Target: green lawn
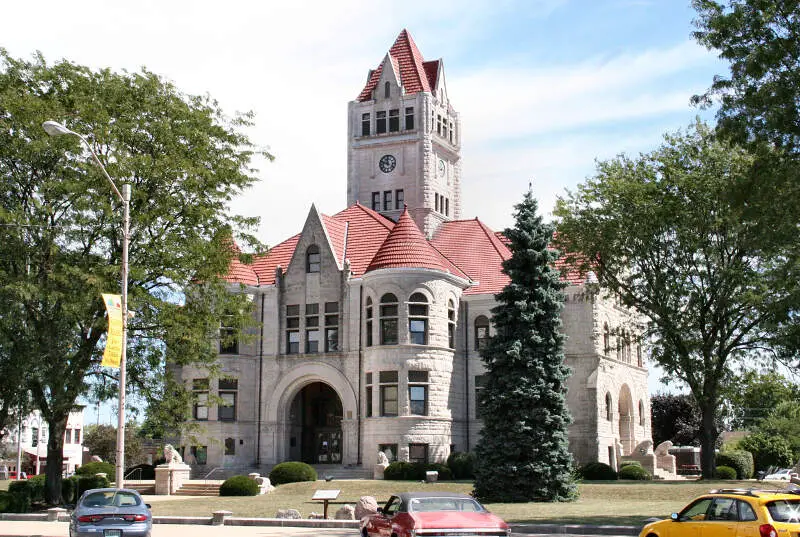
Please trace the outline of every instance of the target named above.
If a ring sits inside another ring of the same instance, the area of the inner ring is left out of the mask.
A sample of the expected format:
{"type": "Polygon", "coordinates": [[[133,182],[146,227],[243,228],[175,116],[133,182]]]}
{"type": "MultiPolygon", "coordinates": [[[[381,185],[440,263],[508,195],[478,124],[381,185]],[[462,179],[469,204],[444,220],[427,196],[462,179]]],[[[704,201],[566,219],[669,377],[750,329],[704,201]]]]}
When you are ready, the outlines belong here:
{"type": "MultiPolygon", "coordinates": [[[[650,517],[668,517],[671,512],[678,511],[693,498],[714,488],[743,488],[759,486],[755,481],[709,481],[657,482],[602,482],[584,483],[579,486],[580,497],[576,502],[557,503],[487,504],[487,508],[510,522],[548,522],[594,524],[640,525],[650,517]]],[[[317,489],[341,489],[338,500],[329,505],[329,518],[343,503],[355,504],[359,497],[367,495],[376,497],[380,505],[394,492],[433,490],[469,493],[473,487],[471,483],[442,482],[431,484],[403,481],[337,480],[328,483],[321,481],[281,485],[271,494],[253,497],[226,497],[179,500],[151,500],[153,515],[209,516],[215,510],[227,510],[239,517],[274,517],[278,509],[297,508],[305,519],[313,512],[322,513],[322,503],[309,500],[317,489]]]]}

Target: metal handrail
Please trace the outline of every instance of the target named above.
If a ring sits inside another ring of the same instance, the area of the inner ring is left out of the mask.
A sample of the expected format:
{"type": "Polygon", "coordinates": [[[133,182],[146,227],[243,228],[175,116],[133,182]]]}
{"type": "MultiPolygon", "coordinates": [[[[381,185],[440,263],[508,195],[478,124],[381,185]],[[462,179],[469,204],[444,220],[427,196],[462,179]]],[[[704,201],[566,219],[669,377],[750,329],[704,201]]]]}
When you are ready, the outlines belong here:
{"type": "Polygon", "coordinates": [[[223,470],[225,468],[221,467],[215,467],[202,478],[202,480],[203,480],[207,483],[209,477],[215,472],[219,470],[223,470]]]}
{"type": "Polygon", "coordinates": [[[124,479],[127,479],[132,475],[138,472],[139,476],[139,480],[141,480],[142,470],[144,469],[140,468],[133,468],[128,474],[124,476],[124,479]]]}

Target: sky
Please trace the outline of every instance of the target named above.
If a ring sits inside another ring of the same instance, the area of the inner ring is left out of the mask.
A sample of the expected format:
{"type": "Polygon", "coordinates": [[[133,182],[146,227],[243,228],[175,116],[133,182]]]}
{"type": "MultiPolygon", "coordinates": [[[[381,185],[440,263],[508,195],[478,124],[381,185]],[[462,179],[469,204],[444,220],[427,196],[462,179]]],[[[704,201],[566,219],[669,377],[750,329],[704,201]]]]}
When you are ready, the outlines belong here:
{"type": "MultiPolygon", "coordinates": [[[[542,213],[550,215],[557,197],[592,175],[597,161],[655,150],[665,133],[685,128],[698,116],[713,121],[713,114],[691,107],[689,98],[708,89],[714,75],[727,73],[727,66],[691,38],[693,12],[688,0],[397,0],[182,1],[30,0],[26,2],[3,2],[0,46],[17,58],[29,58],[39,50],[49,62],[65,59],[94,68],[135,71],[144,67],[168,80],[186,94],[210,94],[228,114],[253,110],[256,124],[247,134],[276,157],[274,162],[257,162],[259,183],[231,203],[232,213],[260,217],[259,239],[271,246],[299,232],[313,202],[322,213],[334,214],[346,207],[347,104],[363,89],[369,70],[377,67],[402,29],[408,29],[426,60],[443,58],[448,95],[461,117],[463,218],[478,217],[496,231],[512,225],[513,209],[531,183],[542,213]]],[[[657,375],[651,374],[651,391],[658,390],[657,375]]]]}

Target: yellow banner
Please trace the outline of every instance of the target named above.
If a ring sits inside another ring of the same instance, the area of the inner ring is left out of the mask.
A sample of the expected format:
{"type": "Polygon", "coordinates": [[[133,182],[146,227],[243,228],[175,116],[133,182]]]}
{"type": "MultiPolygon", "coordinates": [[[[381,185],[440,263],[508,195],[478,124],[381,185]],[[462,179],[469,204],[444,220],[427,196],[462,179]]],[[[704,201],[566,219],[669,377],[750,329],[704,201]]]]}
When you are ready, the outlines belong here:
{"type": "Polygon", "coordinates": [[[121,359],[123,330],[121,302],[121,295],[107,294],[102,294],[103,299],[108,315],[108,328],[106,340],[106,345],[101,365],[111,367],[119,368],[121,359]]]}

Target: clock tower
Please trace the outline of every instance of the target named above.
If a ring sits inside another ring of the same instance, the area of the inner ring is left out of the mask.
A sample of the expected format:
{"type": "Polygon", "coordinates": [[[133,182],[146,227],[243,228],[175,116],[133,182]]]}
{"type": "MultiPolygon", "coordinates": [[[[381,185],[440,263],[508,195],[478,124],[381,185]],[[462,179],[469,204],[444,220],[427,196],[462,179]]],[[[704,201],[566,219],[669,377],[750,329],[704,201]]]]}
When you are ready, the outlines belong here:
{"type": "Polygon", "coordinates": [[[369,71],[366,85],[356,99],[348,104],[348,177],[347,206],[359,202],[396,221],[406,205],[417,226],[430,238],[441,222],[461,218],[461,193],[460,118],[450,103],[446,87],[442,60],[425,61],[409,33],[404,29],[378,67],[369,71]]]}

